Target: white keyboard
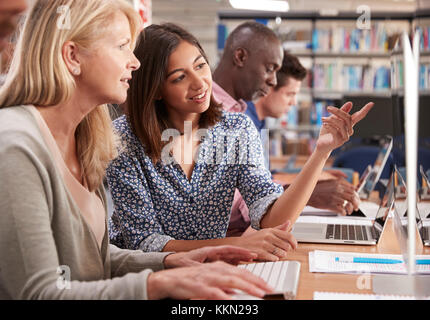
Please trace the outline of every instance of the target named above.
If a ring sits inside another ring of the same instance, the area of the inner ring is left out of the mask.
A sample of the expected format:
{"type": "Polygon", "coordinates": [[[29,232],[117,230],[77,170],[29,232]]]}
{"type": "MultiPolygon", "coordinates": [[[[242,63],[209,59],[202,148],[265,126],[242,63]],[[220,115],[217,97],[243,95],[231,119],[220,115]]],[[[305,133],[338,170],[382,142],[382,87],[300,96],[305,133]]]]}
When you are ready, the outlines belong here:
{"type": "Polygon", "coordinates": [[[246,264],[239,265],[238,268],[243,268],[264,279],[274,290],[271,294],[273,295],[280,294],[284,295],[284,299],[294,299],[296,295],[300,272],[300,263],[296,261],[279,261],[275,262],[265,262],[246,264]]]}

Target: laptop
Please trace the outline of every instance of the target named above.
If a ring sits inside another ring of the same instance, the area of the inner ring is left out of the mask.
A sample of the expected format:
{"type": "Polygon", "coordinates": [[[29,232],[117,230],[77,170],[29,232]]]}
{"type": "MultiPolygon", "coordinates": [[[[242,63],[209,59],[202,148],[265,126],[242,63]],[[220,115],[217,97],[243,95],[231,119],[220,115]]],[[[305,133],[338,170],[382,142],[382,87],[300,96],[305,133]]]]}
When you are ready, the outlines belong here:
{"type": "Polygon", "coordinates": [[[421,216],[421,218],[430,220],[430,183],[426,174],[425,174],[422,166],[420,166],[420,171],[422,178],[422,184],[419,193],[418,209],[421,216]]]}
{"type": "MultiPolygon", "coordinates": [[[[424,212],[420,212],[420,203],[418,203],[417,213],[416,217],[417,221],[417,225],[420,237],[424,246],[430,246],[430,220],[427,216],[427,218],[422,218],[424,212]]],[[[427,205],[427,209],[428,209],[430,205],[430,201],[427,205]]],[[[429,211],[425,211],[424,214],[428,212],[429,211]]]]}
{"type": "MultiPolygon", "coordinates": [[[[420,199],[423,200],[430,200],[430,184],[429,179],[425,173],[422,165],[420,165],[420,172],[422,180],[422,182],[420,190],[420,199]]],[[[430,214],[430,210],[428,213],[430,214]]]]}
{"type": "MultiPolygon", "coordinates": [[[[423,200],[419,195],[417,199],[416,215],[415,216],[419,235],[424,246],[430,246],[430,220],[427,214],[430,209],[430,201],[423,200]]],[[[403,239],[403,242],[407,242],[408,237],[407,234],[407,201],[403,196],[399,197],[395,194],[394,214],[396,226],[398,231],[397,232],[398,239],[403,239]]],[[[402,189],[406,190],[406,183],[395,166],[395,169],[399,177],[399,185],[402,189]]]]}
{"type": "Polygon", "coordinates": [[[386,136],[385,140],[378,154],[373,166],[370,171],[362,182],[357,191],[361,199],[365,199],[365,200],[369,199],[371,193],[374,189],[382,173],[387,161],[393,146],[393,140],[391,136],[386,136]]]}
{"type": "Polygon", "coordinates": [[[340,219],[345,222],[335,224],[327,222],[322,223],[302,222],[296,222],[292,229],[292,233],[298,242],[322,243],[345,244],[350,244],[373,245],[377,244],[384,230],[388,216],[394,202],[394,194],[393,173],[390,178],[384,195],[380,202],[378,210],[374,220],[355,218],[335,218],[335,220],[340,219]]]}
{"type": "MultiPolygon", "coordinates": [[[[392,137],[387,135],[378,154],[373,166],[373,167],[369,164],[361,176],[359,182],[357,193],[361,200],[368,200],[378,181],[383,171],[393,146],[393,141],[392,137]]],[[[374,203],[369,201],[361,202],[360,208],[357,210],[352,212],[351,216],[366,217],[375,218],[375,213],[378,209],[378,205],[374,203]]]]}
{"type": "Polygon", "coordinates": [[[358,194],[362,193],[364,187],[366,183],[370,176],[370,172],[372,171],[372,166],[370,165],[368,165],[361,176],[359,180],[357,191],[358,194]]]}
{"type": "MultiPolygon", "coordinates": [[[[393,141],[392,137],[387,135],[384,139],[384,141],[373,166],[368,165],[360,177],[357,192],[361,200],[367,200],[374,189],[383,171],[393,146],[393,141]]],[[[371,201],[365,201],[360,204],[359,209],[352,212],[351,216],[362,217],[367,217],[374,218],[379,206],[371,201]]],[[[332,212],[325,210],[320,210],[312,207],[306,208],[302,214],[307,215],[336,216],[337,212],[332,212]]]]}

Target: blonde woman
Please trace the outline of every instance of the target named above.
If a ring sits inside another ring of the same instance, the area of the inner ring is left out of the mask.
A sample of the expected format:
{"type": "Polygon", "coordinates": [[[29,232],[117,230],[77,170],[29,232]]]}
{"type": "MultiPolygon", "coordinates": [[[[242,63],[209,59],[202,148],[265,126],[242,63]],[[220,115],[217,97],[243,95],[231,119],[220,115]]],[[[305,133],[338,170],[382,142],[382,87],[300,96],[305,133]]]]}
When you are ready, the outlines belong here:
{"type": "Polygon", "coordinates": [[[233,247],[204,248],[186,254],[150,253],[118,249],[108,242],[106,202],[102,182],[106,166],[116,155],[115,137],[112,131],[106,103],[121,103],[125,101],[132,72],[141,66],[132,52],[136,36],[140,30],[140,20],[131,7],[123,0],[37,0],[29,13],[5,84],[0,93],[0,299],[94,299],[199,298],[230,298],[226,293],[235,288],[260,297],[270,290],[261,279],[219,260],[236,263],[240,260],[252,260],[255,256],[248,251],[233,247]],[[153,272],[179,266],[183,268],[153,272]]]}

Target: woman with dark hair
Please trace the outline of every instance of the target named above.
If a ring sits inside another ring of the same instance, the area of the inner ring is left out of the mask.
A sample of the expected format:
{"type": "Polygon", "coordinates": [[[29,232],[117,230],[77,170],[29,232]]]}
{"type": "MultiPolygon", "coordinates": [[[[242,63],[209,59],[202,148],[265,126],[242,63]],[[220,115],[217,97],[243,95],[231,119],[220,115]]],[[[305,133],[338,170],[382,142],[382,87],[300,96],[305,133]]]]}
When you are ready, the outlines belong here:
{"type": "Polygon", "coordinates": [[[315,151],[294,183],[284,192],[281,186],[272,182],[270,172],[265,169],[261,145],[257,131],[251,120],[244,114],[223,112],[218,104],[212,99],[212,78],[206,55],[196,39],[186,31],[174,24],[150,25],[141,35],[134,53],[141,63],[141,69],[135,72],[130,84],[126,115],[115,120],[114,127],[121,138],[123,148],[107,170],[108,181],[115,207],[110,223],[111,241],[121,247],[146,251],[186,251],[209,245],[232,244],[249,249],[257,253],[260,260],[276,260],[285,257],[288,251],[295,248],[297,243],[288,230],[290,226],[297,218],[307,202],[325,162],[331,151],[344,143],[352,133],[352,126],[365,116],[372,106],[367,106],[352,116],[348,114],[352,106],[348,103],[340,109],[334,108],[328,110],[334,115],[325,119],[315,151]],[[225,238],[230,216],[230,211],[236,187],[248,205],[252,226],[260,231],[248,236],[225,238]]]}

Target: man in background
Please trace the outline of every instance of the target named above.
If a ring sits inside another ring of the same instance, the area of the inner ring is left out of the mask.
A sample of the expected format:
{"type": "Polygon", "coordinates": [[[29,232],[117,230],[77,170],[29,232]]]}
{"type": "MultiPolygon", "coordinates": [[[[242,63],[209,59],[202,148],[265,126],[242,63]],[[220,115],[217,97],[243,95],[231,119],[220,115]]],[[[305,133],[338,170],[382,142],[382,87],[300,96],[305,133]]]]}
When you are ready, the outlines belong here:
{"type": "MultiPolygon", "coordinates": [[[[307,72],[305,68],[301,64],[298,58],[285,51],[282,66],[277,72],[277,85],[271,89],[268,95],[262,97],[255,102],[248,101],[245,113],[251,118],[260,134],[265,127],[265,121],[267,117],[275,118],[279,118],[286,114],[292,106],[297,105],[297,95],[306,76],[307,72]]],[[[343,178],[347,177],[340,171],[331,169],[330,173],[336,177],[336,180],[327,180],[318,182],[312,196],[309,200],[308,205],[315,207],[345,214],[350,214],[353,210],[358,208],[359,203],[359,199],[354,193],[354,187],[343,178]],[[350,200],[346,206],[343,205],[348,193],[350,200]],[[341,196],[342,192],[345,196],[341,196]]],[[[266,149],[265,156],[265,161],[266,167],[270,170],[269,154],[268,150],[268,141],[265,141],[266,135],[261,135],[263,146],[263,150],[266,149]]],[[[288,185],[283,186],[288,188],[288,185]]]]}
{"type": "MultiPolygon", "coordinates": [[[[256,101],[255,110],[251,108],[247,112],[258,128],[262,129],[261,124],[267,116],[279,115],[281,111],[286,112],[293,103],[300,88],[303,70],[297,64],[298,60],[292,61],[295,66],[291,67],[290,54],[285,58],[281,44],[275,33],[267,27],[257,22],[245,22],[232,31],[227,40],[223,54],[219,63],[213,74],[213,94],[216,100],[221,103],[226,111],[233,112],[245,112],[248,108],[246,101],[256,101]],[[285,103],[269,105],[270,100],[289,100],[285,103]],[[295,78],[296,66],[299,70],[299,76],[295,78]],[[282,96],[285,89],[289,97],[282,96]],[[283,66],[286,72],[278,72],[283,66]]],[[[354,187],[341,176],[338,179],[318,182],[308,204],[323,209],[328,209],[344,214],[351,213],[354,209],[358,209],[359,201],[354,192],[354,187]]],[[[247,206],[237,190],[236,191],[231,211],[231,218],[227,236],[237,236],[243,234],[250,224],[247,206]]]]}
{"type": "Polygon", "coordinates": [[[245,112],[251,119],[254,123],[261,136],[263,145],[263,149],[266,149],[264,154],[266,166],[270,171],[269,153],[267,149],[268,141],[266,141],[268,137],[261,135],[262,130],[266,127],[266,118],[280,118],[288,112],[291,107],[297,105],[297,95],[299,92],[303,81],[307,74],[306,69],[302,66],[297,57],[294,56],[285,51],[281,68],[277,72],[277,84],[269,91],[268,95],[262,97],[255,102],[251,101],[247,101],[247,108],[245,112]]]}

